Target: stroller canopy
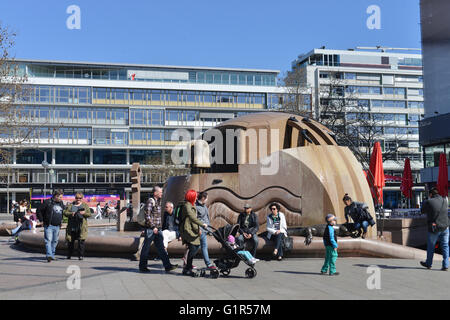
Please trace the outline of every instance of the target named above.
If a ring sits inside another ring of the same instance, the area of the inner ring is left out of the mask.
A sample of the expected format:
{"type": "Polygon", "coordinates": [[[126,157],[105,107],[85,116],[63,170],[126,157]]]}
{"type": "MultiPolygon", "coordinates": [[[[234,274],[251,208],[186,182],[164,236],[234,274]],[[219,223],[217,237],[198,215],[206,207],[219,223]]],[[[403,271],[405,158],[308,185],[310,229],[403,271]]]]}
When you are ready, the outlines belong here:
{"type": "Polygon", "coordinates": [[[234,238],[240,227],[238,224],[232,225],[229,224],[225,226],[218,229],[214,232],[214,234],[219,241],[222,240],[220,241],[226,242],[229,235],[232,235],[234,238]]]}

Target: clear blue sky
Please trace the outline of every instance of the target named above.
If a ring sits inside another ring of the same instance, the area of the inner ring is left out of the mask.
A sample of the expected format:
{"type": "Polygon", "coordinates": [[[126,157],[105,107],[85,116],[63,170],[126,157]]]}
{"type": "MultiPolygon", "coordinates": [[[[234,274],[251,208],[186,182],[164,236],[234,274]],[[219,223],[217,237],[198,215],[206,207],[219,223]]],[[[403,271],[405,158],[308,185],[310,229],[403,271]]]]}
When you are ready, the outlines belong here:
{"type": "Polygon", "coordinates": [[[290,68],[290,63],[300,54],[324,45],[328,48],[345,49],[360,46],[382,46],[420,48],[420,19],[419,0],[280,0],[276,1],[258,0],[168,0],[164,1],[142,0],[6,0],[0,2],[0,20],[3,26],[8,25],[17,32],[15,54],[17,58],[67,60],[99,62],[119,62],[172,65],[275,69],[284,72],[290,68]],[[66,13],[67,7],[74,4],[81,8],[81,30],[69,30],[66,26],[66,21],[70,15],[66,13]],[[381,30],[369,30],[365,24],[370,15],[365,12],[370,5],[378,5],[381,10],[381,30]]]}

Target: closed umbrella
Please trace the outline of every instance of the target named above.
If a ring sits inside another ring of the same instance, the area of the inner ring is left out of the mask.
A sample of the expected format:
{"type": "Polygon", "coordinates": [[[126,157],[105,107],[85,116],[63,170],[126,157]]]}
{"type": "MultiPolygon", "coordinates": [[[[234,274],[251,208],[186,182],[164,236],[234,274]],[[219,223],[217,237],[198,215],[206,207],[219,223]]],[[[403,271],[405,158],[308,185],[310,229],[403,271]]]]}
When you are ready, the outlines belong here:
{"type": "Polygon", "coordinates": [[[439,172],[438,177],[437,186],[436,186],[439,193],[442,197],[447,197],[448,195],[448,171],[446,157],[445,153],[441,153],[440,155],[439,168],[439,172]]]}
{"type": "Polygon", "coordinates": [[[382,153],[381,147],[379,142],[375,142],[370,160],[369,171],[370,171],[369,178],[369,182],[373,188],[372,188],[372,195],[375,200],[376,198],[376,203],[383,203],[383,190],[382,190],[385,185],[385,177],[383,168],[382,153]]]}
{"type": "Polygon", "coordinates": [[[405,160],[404,167],[400,189],[404,196],[408,199],[412,199],[412,193],[413,181],[410,163],[410,159],[406,158],[405,160]]]}

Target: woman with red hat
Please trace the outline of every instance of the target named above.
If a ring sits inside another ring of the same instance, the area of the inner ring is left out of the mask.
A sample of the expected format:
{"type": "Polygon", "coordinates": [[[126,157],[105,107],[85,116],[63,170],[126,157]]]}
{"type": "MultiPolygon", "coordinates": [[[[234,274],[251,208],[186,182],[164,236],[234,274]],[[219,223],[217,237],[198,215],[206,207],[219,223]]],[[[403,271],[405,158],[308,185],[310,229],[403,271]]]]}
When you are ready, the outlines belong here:
{"type": "Polygon", "coordinates": [[[180,229],[180,235],[184,244],[187,244],[189,252],[187,258],[186,264],[183,269],[183,275],[193,275],[192,266],[193,259],[200,247],[200,226],[207,228],[207,224],[205,224],[197,218],[197,211],[195,206],[195,202],[197,198],[197,192],[194,190],[188,190],[185,196],[185,200],[182,205],[181,216],[180,229]]]}

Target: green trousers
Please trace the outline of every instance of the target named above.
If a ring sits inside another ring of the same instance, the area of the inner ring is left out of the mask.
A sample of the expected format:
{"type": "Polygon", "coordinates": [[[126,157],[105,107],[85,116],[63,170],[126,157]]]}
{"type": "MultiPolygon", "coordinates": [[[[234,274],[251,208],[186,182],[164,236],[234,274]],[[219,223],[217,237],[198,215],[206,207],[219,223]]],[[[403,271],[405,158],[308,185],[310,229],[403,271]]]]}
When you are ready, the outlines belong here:
{"type": "Polygon", "coordinates": [[[336,272],[336,268],[335,264],[338,256],[337,250],[336,252],[332,246],[326,246],[326,252],[325,261],[323,266],[321,270],[321,272],[326,273],[328,270],[329,268],[329,273],[332,274],[334,274],[336,272]]]}

